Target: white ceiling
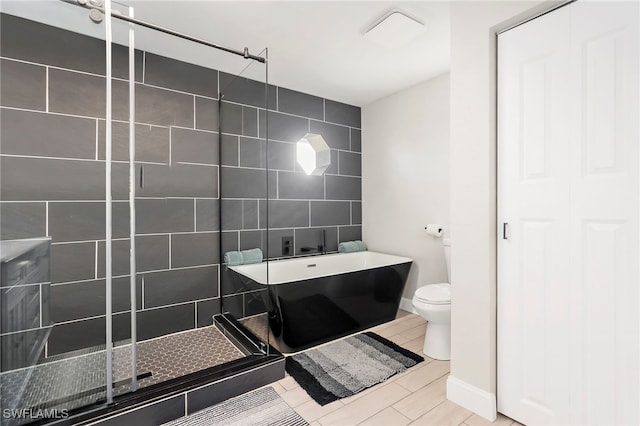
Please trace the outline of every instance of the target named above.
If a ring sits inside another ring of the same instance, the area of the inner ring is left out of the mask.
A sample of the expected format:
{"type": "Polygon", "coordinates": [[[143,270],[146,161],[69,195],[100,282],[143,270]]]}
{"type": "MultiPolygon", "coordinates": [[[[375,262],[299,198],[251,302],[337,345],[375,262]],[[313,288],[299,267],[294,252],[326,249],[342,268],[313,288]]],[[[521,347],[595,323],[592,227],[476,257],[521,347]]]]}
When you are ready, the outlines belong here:
{"type": "Polygon", "coordinates": [[[137,17],[198,36],[237,49],[247,46],[251,52],[258,52],[266,46],[269,50],[269,83],[360,106],[364,105],[447,71],[449,67],[449,3],[442,1],[259,1],[165,1],[134,0],[129,3],[134,6],[137,17]],[[405,47],[396,49],[383,48],[364,38],[363,33],[378,17],[394,7],[400,8],[426,24],[427,31],[405,47]]]}
{"type": "MultiPolygon", "coordinates": [[[[272,84],[351,104],[362,106],[447,71],[449,67],[449,3],[444,1],[187,1],[128,0],[128,4],[134,7],[136,18],[144,20],[239,50],[247,46],[252,54],[259,54],[266,46],[269,51],[268,81],[272,84]],[[393,8],[398,8],[426,24],[426,31],[404,47],[394,49],[381,47],[364,38],[363,32],[382,15],[393,8]]],[[[136,34],[136,47],[216,68],[227,72],[238,73],[249,64],[243,58],[217,52],[192,43],[163,36],[149,30],[139,30],[136,34]]],[[[41,15],[39,20],[85,32],[88,26],[86,12],[69,11],[79,8],[53,0],[48,11],[33,10],[38,2],[22,0],[19,15],[41,15]]],[[[265,67],[255,62],[242,75],[265,81],[265,67]]],[[[126,27],[117,21],[114,25],[114,39],[125,41],[126,27]]],[[[99,27],[92,24],[92,33],[102,31],[99,27]]]]}

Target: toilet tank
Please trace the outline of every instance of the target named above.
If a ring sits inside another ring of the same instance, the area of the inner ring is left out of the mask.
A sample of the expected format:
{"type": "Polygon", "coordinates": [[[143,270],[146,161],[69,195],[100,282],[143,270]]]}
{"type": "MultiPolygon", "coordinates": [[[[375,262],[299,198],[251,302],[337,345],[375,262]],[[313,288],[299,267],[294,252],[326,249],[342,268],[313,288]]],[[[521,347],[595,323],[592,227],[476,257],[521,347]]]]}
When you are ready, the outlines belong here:
{"type": "Polygon", "coordinates": [[[445,259],[447,268],[448,277],[448,281],[450,284],[451,280],[451,268],[450,247],[450,238],[443,238],[443,242],[445,259]]]}

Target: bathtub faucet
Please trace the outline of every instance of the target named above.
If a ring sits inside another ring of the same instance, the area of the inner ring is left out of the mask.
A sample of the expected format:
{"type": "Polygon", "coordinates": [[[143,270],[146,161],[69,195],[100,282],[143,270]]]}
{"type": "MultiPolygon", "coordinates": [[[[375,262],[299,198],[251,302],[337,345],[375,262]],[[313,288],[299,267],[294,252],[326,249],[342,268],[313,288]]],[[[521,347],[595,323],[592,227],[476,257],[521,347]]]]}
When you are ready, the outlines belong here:
{"type": "Polygon", "coordinates": [[[321,230],[321,244],[320,244],[316,247],[314,247],[304,246],[300,248],[301,253],[307,253],[316,252],[322,254],[326,254],[326,232],[323,228],[323,230],[321,230]]]}
{"type": "Polygon", "coordinates": [[[323,229],[321,231],[322,247],[322,251],[321,249],[322,254],[326,254],[326,231],[327,230],[323,229]]]}

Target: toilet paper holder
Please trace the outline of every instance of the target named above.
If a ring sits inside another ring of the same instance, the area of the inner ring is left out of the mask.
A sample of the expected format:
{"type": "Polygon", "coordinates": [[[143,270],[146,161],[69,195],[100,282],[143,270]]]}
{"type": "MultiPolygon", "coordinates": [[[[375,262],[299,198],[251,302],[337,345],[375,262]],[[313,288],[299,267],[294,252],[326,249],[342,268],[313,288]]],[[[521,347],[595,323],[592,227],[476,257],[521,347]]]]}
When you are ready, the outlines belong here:
{"type": "Polygon", "coordinates": [[[424,228],[427,233],[428,234],[435,237],[442,237],[443,233],[443,228],[441,225],[437,224],[429,224],[424,228]]]}

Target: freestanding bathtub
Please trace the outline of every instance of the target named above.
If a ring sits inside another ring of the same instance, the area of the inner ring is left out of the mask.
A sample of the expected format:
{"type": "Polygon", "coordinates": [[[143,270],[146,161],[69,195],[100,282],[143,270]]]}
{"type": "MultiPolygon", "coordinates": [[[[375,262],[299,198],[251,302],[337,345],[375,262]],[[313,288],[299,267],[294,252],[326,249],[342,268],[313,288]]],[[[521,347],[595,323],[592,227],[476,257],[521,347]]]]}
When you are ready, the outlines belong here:
{"type": "Polygon", "coordinates": [[[320,255],[248,265],[229,267],[246,285],[266,286],[265,298],[271,331],[279,350],[286,353],[294,352],[395,319],[412,260],[408,258],[366,251],[364,252],[320,255]]]}

